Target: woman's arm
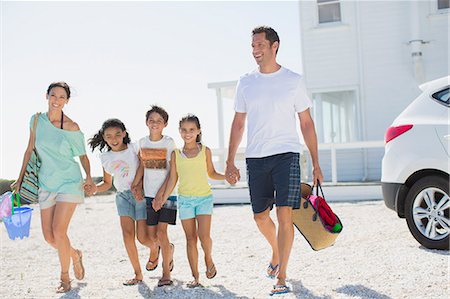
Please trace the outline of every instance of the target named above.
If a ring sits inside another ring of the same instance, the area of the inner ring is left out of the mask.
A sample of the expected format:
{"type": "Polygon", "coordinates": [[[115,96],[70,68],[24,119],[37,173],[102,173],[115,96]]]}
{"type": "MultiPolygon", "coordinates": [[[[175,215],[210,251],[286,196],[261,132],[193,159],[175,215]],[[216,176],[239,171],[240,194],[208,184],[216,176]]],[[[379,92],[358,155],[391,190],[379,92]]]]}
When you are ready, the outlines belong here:
{"type": "Polygon", "coordinates": [[[19,191],[21,186],[26,169],[27,164],[31,156],[33,149],[33,134],[31,128],[30,130],[30,134],[28,144],[26,150],[24,154],[21,170],[18,178],[11,186],[12,190],[17,192],[19,191]]]}
{"type": "Polygon", "coordinates": [[[208,176],[213,179],[218,180],[223,180],[225,179],[225,175],[217,172],[216,171],[212,162],[212,155],[211,151],[207,146],[206,148],[206,159],[208,176]]]}
{"type": "MultiPolygon", "coordinates": [[[[170,171],[168,175],[164,184],[166,184],[164,191],[161,196],[161,197],[156,200],[153,201],[152,205],[156,212],[157,211],[162,208],[162,206],[170,195],[175,187],[178,180],[178,175],[176,169],[176,155],[174,150],[171,154],[170,167],[170,171]]],[[[157,192],[160,193],[161,189],[157,192]]]]}

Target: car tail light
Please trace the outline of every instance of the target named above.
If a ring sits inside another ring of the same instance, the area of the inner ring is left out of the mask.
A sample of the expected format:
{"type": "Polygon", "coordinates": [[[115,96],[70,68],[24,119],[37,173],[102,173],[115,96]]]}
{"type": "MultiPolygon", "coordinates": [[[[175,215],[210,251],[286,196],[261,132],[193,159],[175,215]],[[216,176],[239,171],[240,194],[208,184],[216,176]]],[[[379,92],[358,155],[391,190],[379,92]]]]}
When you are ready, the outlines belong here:
{"type": "Polygon", "coordinates": [[[401,135],[411,129],[414,126],[409,124],[410,125],[404,125],[392,127],[389,127],[386,132],[385,137],[385,142],[386,144],[390,141],[401,135]]]}

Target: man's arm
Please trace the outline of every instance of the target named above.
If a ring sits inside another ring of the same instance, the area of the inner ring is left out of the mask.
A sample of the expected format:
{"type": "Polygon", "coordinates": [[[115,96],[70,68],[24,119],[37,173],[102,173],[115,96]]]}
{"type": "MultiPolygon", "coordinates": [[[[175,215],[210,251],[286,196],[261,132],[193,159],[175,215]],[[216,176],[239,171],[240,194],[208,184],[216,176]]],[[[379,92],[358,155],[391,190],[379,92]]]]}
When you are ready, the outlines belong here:
{"type": "Polygon", "coordinates": [[[315,186],[318,180],[321,184],[323,181],[323,175],[319,164],[318,153],[318,144],[317,137],[315,129],[314,122],[311,117],[309,108],[304,111],[299,113],[298,114],[300,121],[300,126],[302,134],[303,134],[304,140],[307,146],[311,156],[313,168],[313,183],[315,186]]]}
{"type": "Polygon", "coordinates": [[[246,113],[242,113],[236,112],[233,120],[230,135],[228,154],[225,173],[226,179],[230,184],[234,184],[240,179],[240,175],[239,170],[235,165],[234,161],[238,147],[242,139],[245,126],[246,113]]]}

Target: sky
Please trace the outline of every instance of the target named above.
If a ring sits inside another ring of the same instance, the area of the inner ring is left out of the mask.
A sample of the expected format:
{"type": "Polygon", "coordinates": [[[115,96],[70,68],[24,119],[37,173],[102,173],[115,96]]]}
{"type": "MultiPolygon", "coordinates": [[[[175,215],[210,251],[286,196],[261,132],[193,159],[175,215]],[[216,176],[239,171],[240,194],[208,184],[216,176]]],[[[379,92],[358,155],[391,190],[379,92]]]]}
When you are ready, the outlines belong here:
{"type": "MultiPolygon", "coordinates": [[[[145,122],[145,114],[152,104],[158,104],[169,112],[169,124],[163,133],[174,138],[178,146],[183,146],[178,131],[178,121],[184,114],[193,113],[199,117],[202,127],[203,143],[213,149],[219,146],[216,97],[215,90],[207,88],[208,83],[238,80],[241,75],[257,67],[251,54],[251,30],[258,25],[269,25],[277,31],[280,37],[280,48],[277,62],[301,74],[301,57],[299,7],[298,1],[230,1],[226,2],[210,1],[193,2],[189,1],[89,2],[44,2],[0,1],[1,20],[0,29],[1,36],[0,121],[0,178],[14,179],[18,176],[29,136],[29,119],[35,112],[47,112],[46,88],[53,81],[65,81],[72,87],[72,97],[63,112],[79,124],[86,140],[99,130],[104,120],[114,117],[121,119],[125,123],[132,140],[137,140],[149,134],[145,122]]],[[[228,136],[233,110],[233,100],[225,100],[225,131],[228,136]]],[[[97,152],[88,152],[94,176],[101,176],[102,171],[97,152]]]]}

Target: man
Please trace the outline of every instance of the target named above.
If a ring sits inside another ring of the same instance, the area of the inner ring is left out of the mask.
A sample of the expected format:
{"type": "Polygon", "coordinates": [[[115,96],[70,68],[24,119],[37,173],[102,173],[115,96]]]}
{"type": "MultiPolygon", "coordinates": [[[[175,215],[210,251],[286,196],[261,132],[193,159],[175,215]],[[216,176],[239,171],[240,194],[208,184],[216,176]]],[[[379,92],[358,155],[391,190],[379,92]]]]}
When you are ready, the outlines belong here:
{"type": "Polygon", "coordinates": [[[286,284],[286,271],[294,236],[292,217],[292,208],[299,208],[300,190],[300,169],[299,162],[300,144],[296,126],[297,114],[300,121],[300,128],[312,159],[313,169],[313,183],[322,182],[323,177],[318,160],[317,138],[313,121],[310,114],[311,101],[306,93],[302,77],[278,64],[276,58],[280,42],[277,32],[268,26],[256,27],[252,32],[252,40],[253,56],[259,68],[241,77],[237,85],[235,104],[235,114],[231,130],[226,170],[226,180],[233,185],[241,177],[234,163],[235,155],[243,134],[246,118],[248,118],[248,128],[246,158],[250,196],[255,220],[258,227],[272,248],[272,256],[266,274],[272,278],[277,278],[277,282],[270,294],[279,294],[289,292],[289,288],[286,284]],[[278,222],[278,233],[269,214],[275,202],[278,222]]]}

